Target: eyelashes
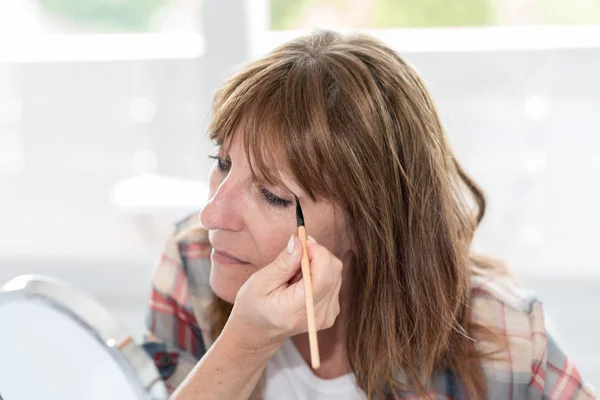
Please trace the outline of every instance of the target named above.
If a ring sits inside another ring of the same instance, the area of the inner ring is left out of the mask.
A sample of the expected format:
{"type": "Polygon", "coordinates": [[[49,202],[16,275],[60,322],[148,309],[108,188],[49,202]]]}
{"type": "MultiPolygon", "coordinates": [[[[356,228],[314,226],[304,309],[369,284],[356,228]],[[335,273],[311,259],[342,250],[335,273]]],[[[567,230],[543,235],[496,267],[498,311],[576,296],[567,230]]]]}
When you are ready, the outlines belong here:
{"type": "Polygon", "coordinates": [[[221,158],[222,157],[209,155],[209,158],[212,159],[217,160],[218,169],[222,172],[227,172],[230,170],[231,166],[231,162],[229,161],[225,161],[221,158]]]}
{"type": "MultiPolygon", "coordinates": [[[[266,189],[261,187],[259,190],[264,200],[270,205],[279,208],[286,208],[292,205],[292,201],[280,198],[272,193],[266,189]]],[[[219,156],[214,156],[210,155],[209,158],[217,161],[217,166],[220,172],[225,173],[229,172],[231,168],[231,160],[224,160],[219,156]]]]}
{"type": "Polygon", "coordinates": [[[270,204],[276,207],[282,208],[286,208],[292,205],[292,201],[279,198],[269,191],[263,188],[260,188],[260,191],[266,201],[270,204]]]}

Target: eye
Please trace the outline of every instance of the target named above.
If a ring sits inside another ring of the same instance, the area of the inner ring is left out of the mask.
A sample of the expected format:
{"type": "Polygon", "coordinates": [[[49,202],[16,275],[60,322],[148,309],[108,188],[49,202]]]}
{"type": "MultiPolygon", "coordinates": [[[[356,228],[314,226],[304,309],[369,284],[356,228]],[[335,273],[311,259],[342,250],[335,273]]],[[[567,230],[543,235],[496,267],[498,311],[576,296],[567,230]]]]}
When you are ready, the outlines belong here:
{"type": "Polygon", "coordinates": [[[212,156],[212,155],[208,157],[211,159],[217,160],[218,169],[222,172],[228,172],[231,168],[231,161],[229,160],[224,160],[219,156],[212,156]]]}
{"type": "Polygon", "coordinates": [[[279,198],[269,191],[261,187],[260,191],[264,198],[269,204],[274,206],[277,207],[284,208],[289,207],[292,203],[292,201],[279,198]]]}

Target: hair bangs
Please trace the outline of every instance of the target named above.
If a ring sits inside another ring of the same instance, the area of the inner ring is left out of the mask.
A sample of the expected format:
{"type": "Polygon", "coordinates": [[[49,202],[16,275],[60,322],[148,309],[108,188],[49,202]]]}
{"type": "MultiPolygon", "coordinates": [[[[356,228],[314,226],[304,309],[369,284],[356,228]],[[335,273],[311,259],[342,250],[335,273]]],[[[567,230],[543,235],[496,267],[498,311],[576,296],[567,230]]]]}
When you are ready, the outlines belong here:
{"type": "Polygon", "coordinates": [[[270,73],[265,75],[258,69],[252,74],[245,75],[243,80],[235,77],[216,94],[209,137],[217,143],[226,155],[234,140],[241,139],[246,157],[254,180],[281,187],[287,187],[278,171],[288,171],[290,176],[311,199],[315,200],[319,197],[331,198],[335,196],[327,189],[329,180],[324,175],[321,163],[315,155],[315,148],[319,147],[318,143],[326,142],[322,136],[330,135],[329,129],[322,122],[325,118],[325,101],[315,101],[315,93],[307,92],[305,86],[309,75],[303,65],[281,66],[286,70],[296,70],[298,79],[290,79],[283,74],[270,73]]]}

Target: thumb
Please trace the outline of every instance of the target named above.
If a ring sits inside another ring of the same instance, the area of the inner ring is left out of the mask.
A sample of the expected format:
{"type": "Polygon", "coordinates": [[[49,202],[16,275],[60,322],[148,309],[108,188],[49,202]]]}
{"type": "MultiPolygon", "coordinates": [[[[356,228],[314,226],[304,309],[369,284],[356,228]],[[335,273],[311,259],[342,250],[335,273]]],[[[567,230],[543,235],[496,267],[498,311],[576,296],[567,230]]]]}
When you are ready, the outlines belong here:
{"type": "Polygon", "coordinates": [[[274,261],[259,271],[260,275],[260,279],[264,289],[268,293],[278,288],[292,279],[300,268],[300,263],[302,255],[302,244],[298,237],[292,234],[287,246],[274,261]]]}

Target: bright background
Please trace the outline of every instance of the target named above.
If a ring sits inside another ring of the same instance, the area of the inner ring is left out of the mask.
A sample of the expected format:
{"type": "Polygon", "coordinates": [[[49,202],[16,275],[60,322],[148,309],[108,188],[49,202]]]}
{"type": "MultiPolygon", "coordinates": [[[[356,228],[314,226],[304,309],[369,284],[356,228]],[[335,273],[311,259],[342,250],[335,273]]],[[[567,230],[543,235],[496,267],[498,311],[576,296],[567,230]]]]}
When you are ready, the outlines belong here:
{"type": "Polygon", "coordinates": [[[204,138],[212,93],[231,68],[261,55],[276,45],[315,27],[366,31],[384,40],[418,69],[434,95],[452,143],[467,168],[489,195],[489,212],[478,235],[476,247],[506,260],[517,276],[539,295],[563,337],[563,342],[589,381],[600,387],[600,252],[600,74],[600,2],[593,0],[335,0],[328,1],[300,0],[1,0],[0,5],[0,283],[22,273],[42,273],[65,279],[99,299],[139,337],[142,329],[150,272],[173,221],[200,207],[205,198],[204,182],[209,166],[210,143],[204,138]]]}

